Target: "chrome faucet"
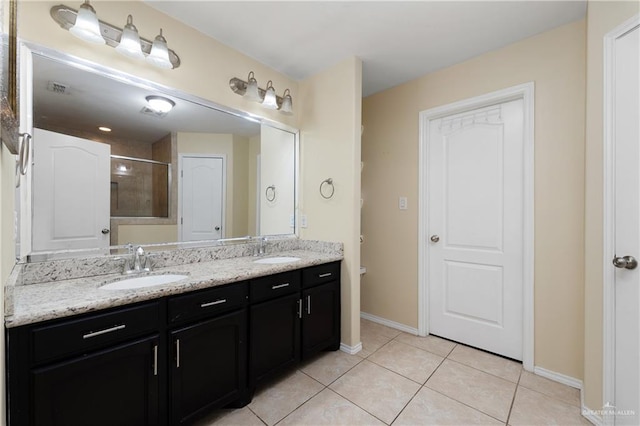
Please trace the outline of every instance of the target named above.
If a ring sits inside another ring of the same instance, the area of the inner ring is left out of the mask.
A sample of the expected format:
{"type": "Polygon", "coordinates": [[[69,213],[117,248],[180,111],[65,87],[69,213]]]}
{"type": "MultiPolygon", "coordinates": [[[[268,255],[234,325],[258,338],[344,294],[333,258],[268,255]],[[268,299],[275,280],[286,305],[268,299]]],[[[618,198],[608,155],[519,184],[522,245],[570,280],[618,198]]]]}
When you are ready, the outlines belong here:
{"type": "Polygon", "coordinates": [[[151,268],[150,255],[146,254],[144,249],[140,246],[134,248],[133,244],[127,244],[127,248],[128,254],[124,259],[124,263],[123,274],[136,274],[144,272],[150,272],[151,268]]]}
{"type": "Polygon", "coordinates": [[[254,248],[254,256],[261,256],[265,254],[266,254],[267,242],[267,241],[266,237],[262,236],[260,237],[255,237],[258,241],[255,247],[254,248]]]}

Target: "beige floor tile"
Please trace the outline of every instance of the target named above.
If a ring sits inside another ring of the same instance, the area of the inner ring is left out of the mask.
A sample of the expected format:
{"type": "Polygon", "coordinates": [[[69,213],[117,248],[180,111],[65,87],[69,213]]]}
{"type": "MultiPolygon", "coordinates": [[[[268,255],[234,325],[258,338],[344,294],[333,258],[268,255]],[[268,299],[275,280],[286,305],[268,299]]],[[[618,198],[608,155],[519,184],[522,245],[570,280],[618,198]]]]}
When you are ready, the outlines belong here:
{"type": "Polygon", "coordinates": [[[546,395],[578,407],[580,407],[580,394],[579,390],[571,387],[525,371],[523,370],[519,385],[546,395]]]}
{"type": "Polygon", "coordinates": [[[233,426],[264,426],[264,424],[248,407],[237,409],[225,409],[217,410],[194,424],[194,426],[226,426],[224,425],[233,426]]]}
{"type": "Polygon", "coordinates": [[[428,351],[444,357],[448,356],[457,344],[435,336],[422,337],[404,333],[402,333],[395,338],[396,340],[428,351]]]}
{"type": "Polygon", "coordinates": [[[426,386],[456,400],[479,410],[502,421],[506,422],[515,390],[516,384],[453,361],[446,359],[427,382],[426,386]]]}
{"type": "Polygon", "coordinates": [[[361,333],[362,350],[355,355],[365,358],[371,355],[381,347],[394,338],[369,330],[362,330],[361,333]]]}
{"type": "Polygon", "coordinates": [[[365,360],[334,382],[330,388],[342,396],[389,425],[393,420],[420,388],[418,384],[408,379],[366,360],[365,360]]]}
{"type": "Polygon", "coordinates": [[[304,364],[300,369],[303,372],[323,384],[328,385],[352,368],[363,359],[355,355],[350,355],[344,352],[338,350],[324,353],[314,359],[310,362],[304,364]]]}
{"type": "Polygon", "coordinates": [[[354,404],[329,389],[325,389],[293,412],[277,425],[383,425],[385,424],[354,404]]]}
{"type": "Polygon", "coordinates": [[[502,425],[503,423],[489,416],[428,388],[423,387],[392,424],[394,425],[502,425]]]}
{"type": "Polygon", "coordinates": [[[259,418],[269,425],[273,425],[289,414],[299,406],[322,390],[324,386],[296,369],[295,371],[283,377],[276,381],[265,384],[265,386],[257,391],[249,407],[259,418]]]}
{"type": "Polygon", "coordinates": [[[522,364],[505,358],[463,345],[457,345],[447,358],[475,368],[513,382],[517,384],[522,368],[522,364]]]}
{"type": "Polygon", "coordinates": [[[444,358],[421,349],[394,340],[384,346],[369,357],[368,360],[384,367],[421,384],[423,384],[441,363],[444,358]]]}
{"type": "Polygon", "coordinates": [[[575,425],[592,425],[581,414],[579,408],[546,396],[542,394],[520,386],[519,385],[509,420],[509,424],[514,426],[525,425],[560,425],[564,426],[575,425]]]}
{"type": "Polygon", "coordinates": [[[396,329],[391,328],[381,324],[365,319],[361,319],[360,325],[361,327],[361,333],[364,331],[370,331],[374,333],[381,334],[385,336],[393,338],[397,336],[402,332],[396,329]]]}

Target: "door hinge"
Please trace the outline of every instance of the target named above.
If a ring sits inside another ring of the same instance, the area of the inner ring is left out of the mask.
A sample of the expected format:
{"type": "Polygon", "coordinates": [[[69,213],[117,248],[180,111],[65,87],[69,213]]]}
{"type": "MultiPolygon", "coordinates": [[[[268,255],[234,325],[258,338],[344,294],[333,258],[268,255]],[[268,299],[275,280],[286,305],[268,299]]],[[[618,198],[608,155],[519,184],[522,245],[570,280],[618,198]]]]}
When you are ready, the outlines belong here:
{"type": "Polygon", "coordinates": [[[181,173],[181,177],[185,176],[184,175],[184,171],[182,169],[181,173]]]}
{"type": "Polygon", "coordinates": [[[183,223],[183,218],[181,216],[180,222],[182,226],[183,223]]]}

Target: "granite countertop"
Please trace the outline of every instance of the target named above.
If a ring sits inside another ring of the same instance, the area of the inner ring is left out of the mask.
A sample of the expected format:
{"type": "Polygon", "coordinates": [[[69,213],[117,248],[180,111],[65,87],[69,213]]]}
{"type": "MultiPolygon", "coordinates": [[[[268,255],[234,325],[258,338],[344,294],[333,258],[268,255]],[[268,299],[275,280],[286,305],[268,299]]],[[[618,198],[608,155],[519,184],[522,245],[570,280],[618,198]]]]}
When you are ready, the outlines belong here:
{"type": "Polygon", "coordinates": [[[12,314],[5,317],[5,324],[8,328],[95,311],[187,292],[292,270],[342,260],[342,254],[317,252],[308,250],[290,250],[270,254],[264,257],[287,256],[299,257],[300,261],[278,264],[254,264],[255,257],[240,257],[165,267],[157,269],[147,275],[167,274],[172,273],[189,275],[186,279],[172,283],[131,290],[100,290],[101,285],[123,279],[135,277],[118,274],[112,274],[47,282],[43,283],[17,286],[13,289],[12,314]]]}

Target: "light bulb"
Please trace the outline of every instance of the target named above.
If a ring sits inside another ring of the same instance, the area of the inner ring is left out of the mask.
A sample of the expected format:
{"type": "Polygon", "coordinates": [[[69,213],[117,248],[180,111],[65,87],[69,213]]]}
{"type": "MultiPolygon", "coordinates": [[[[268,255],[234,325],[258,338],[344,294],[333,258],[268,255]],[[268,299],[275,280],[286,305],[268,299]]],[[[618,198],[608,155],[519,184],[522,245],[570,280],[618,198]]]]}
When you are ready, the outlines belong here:
{"type": "Polygon", "coordinates": [[[293,114],[292,105],[292,98],[290,94],[290,90],[286,89],[283,95],[283,100],[282,104],[280,108],[280,112],[286,115],[291,115],[293,114]]]}
{"type": "Polygon", "coordinates": [[[69,30],[73,35],[85,41],[97,44],[104,44],[106,43],[101,34],[99,23],[96,14],[95,9],[90,5],[88,0],[86,0],[80,7],[77,14],[75,23],[69,30]]]}
{"type": "Polygon", "coordinates": [[[265,91],[265,96],[262,104],[265,108],[274,109],[278,108],[275,90],[272,84],[272,80],[268,80],[267,87],[265,91]]]}
{"type": "Polygon", "coordinates": [[[156,66],[160,68],[167,69],[174,68],[170,60],[169,55],[166,39],[164,38],[162,33],[162,29],[160,29],[160,34],[155,37],[150,53],[147,57],[147,61],[156,66]]]}
{"type": "Polygon", "coordinates": [[[261,95],[260,97],[257,81],[254,76],[254,73],[251,71],[248,76],[247,81],[247,85],[245,93],[243,96],[245,99],[256,102],[261,102],[262,100],[261,95]]]}
{"type": "Polygon", "coordinates": [[[126,24],[123,30],[120,41],[116,49],[120,54],[137,59],[144,59],[144,55],[142,51],[140,40],[137,29],[133,24],[132,15],[128,15],[126,24]]]}

